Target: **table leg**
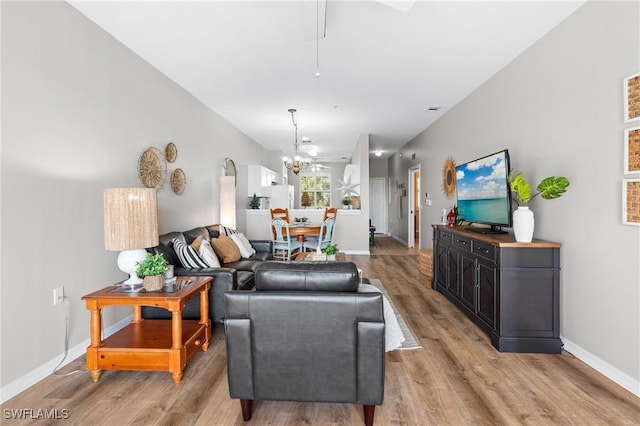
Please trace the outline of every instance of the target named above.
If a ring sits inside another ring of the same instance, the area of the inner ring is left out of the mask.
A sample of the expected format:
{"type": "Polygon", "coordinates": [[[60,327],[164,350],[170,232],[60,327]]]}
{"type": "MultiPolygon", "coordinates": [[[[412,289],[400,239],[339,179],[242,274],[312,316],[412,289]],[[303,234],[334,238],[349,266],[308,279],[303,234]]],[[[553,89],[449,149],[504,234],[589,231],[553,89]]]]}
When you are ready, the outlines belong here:
{"type": "Polygon", "coordinates": [[[209,306],[208,305],[208,288],[205,287],[200,293],[200,309],[201,317],[199,323],[204,324],[206,329],[205,334],[205,341],[202,346],[202,351],[207,351],[209,345],[210,333],[210,321],[208,317],[209,306]]]}
{"type": "Polygon", "coordinates": [[[182,358],[183,354],[182,335],[182,321],[181,312],[178,308],[177,310],[172,310],[172,343],[170,359],[170,370],[172,373],[172,378],[175,383],[179,383],[182,377],[182,358]]]}
{"type": "Polygon", "coordinates": [[[141,312],[141,305],[134,305],[133,308],[133,316],[132,323],[138,323],[142,321],[141,312]]]}
{"type": "Polygon", "coordinates": [[[101,308],[91,308],[90,325],[90,335],[91,341],[90,346],[87,351],[87,369],[89,370],[91,377],[94,382],[98,381],[101,375],[101,371],[98,367],[98,348],[102,346],[101,335],[101,308]]]}

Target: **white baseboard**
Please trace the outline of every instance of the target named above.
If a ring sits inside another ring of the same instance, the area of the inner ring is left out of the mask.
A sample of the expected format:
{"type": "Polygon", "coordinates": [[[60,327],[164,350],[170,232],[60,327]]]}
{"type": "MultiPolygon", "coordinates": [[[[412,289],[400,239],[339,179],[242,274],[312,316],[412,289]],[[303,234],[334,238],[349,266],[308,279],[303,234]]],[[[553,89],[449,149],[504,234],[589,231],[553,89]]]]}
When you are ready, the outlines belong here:
{"type": "Polygon", "coordinates": [[[370,255],[370,251],[368,250],[344,250],[343,253],[345,253],[347,255],[370,255]]]}
{"type": "Polygon", "coordinates": [[[563,349],[570,353],[583,362],[607,377],[622,387],[639,397],[640,397],[640,382],[594,355],[583,348],[562,336],[560,337],[564,345],[563,349]]]}
{"type": "MultiPolygon", "coordinates": [[[[65,356],[63,352],[60,355],[31,371],[10,383],[0,388],[0,404],[3,403],[52,374],[53,370],[60,362],[61,358],[65,356]]],[[[86,353],[86,349],[90,343],[90,339],[86,339],[73,347],[68,349],[67,356],[61,364],[61,368],[86,353]]],[[[104,330],[104,337],[107,337],[128,325],[132,319],[132,315],[130,315],[108,328],[104,330]]]]}

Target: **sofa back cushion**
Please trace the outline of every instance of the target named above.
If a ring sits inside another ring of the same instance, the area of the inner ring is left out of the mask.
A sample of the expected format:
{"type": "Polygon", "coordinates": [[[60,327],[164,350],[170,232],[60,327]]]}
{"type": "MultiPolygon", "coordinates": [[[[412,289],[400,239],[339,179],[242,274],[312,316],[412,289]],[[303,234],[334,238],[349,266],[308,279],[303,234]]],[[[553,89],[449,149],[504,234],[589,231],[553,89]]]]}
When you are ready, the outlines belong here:
{"type": "Polygon", "coordinates": [[[257,268],[255,278],[256,290],[261,291],[310,291],[343,292],[357,292],[359,280],[357,266],[352,262],[281,262],[269,261],[263,263],[257,268]]]}
{"type": "Polygon", "coordinates": [[[159,235],[159,245],[151,250],[155,253],[162,253],[167,262],[172,265],[180,266],[181,263],[174,250],[172,240],[177,239],[185,242],[184,235],[180,232],[170,232],[170,233],[159,235]]]}
{"type": "Polygon", "coordinates": [[[210,238],[209,233],[206,227],[197,227],[190,230],[183,232],[184,238],[187,244],[190,244],[200,236],[205,240],[209,240],[210,238]]]}

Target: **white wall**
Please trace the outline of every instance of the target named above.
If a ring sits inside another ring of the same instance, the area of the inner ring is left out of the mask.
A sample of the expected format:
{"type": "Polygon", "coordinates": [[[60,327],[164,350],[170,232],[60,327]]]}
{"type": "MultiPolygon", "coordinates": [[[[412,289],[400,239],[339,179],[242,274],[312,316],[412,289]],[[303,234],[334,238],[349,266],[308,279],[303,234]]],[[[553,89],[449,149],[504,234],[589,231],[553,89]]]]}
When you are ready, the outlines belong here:
{"type": "MultiPolygon", "coordinates": [[[[1,344],[0,384],[4,386],[63,353],[65,314],[64,305],[52,306],[52,288],[63,285],[70,300],[71,323],[70,346],[88,338],[89,315],[79,297],[124,278],[116,265],[117,253],[104,251],[102,215],[102,194],[104,187],[141,186],[137,176],[137,159],[146,147],[153,146],[163,149],[170,140],[178,147],[178,159],[169,168],[181,167],[186,173],[186,190],[181,197],[173,193],[168,182],[158,191],[160,231],[181,230],[217,222],[219,217],[219,178],[223,157],[259,164],[269,159],[266,151],[64,2],[2,2],[2,165],[1,344]]],[[[106,309],[104,314],[105,328],[129,314],[128,310],[106,309]]]]}
{"type": "MultiPolygon", "coordinates": [[[[510,150],[512,168],[524,172],[535,184],[548,175],[566,175],[571,182],[568,192],[558,200],[536,199],[531,206],[536,215],[535,237],[561,242],[561,334],[567,348],[635,392],[640,393],[640,228],[621,225],[621,181],[623,177],[623,130],[633,124],[623,124],[622,79],[640,70],[640,42],[638,34],[640,10],[639,2],[591,2],[587,3],[403,148],[403,159],[398,154],[389,160],[389,175],[406,180],[406,170],[412,162],[407,160],[411,152],[416,152],[416,161],[422,164],[421,190],[433,194],[433,207],[422,209],[421,234],[432,235],[431,224],[438,223],[441,209],[452,205],[455,200],[445,200],[441,192],[442,164],[447,156],[453,156],[459,164],[506,148],[510,150]]],[[[406,237],[406,219],[401,223],[392,221],[394,234],[406,237]]],[[[421,241],[431,248],[430,237],[421,241]]]]}

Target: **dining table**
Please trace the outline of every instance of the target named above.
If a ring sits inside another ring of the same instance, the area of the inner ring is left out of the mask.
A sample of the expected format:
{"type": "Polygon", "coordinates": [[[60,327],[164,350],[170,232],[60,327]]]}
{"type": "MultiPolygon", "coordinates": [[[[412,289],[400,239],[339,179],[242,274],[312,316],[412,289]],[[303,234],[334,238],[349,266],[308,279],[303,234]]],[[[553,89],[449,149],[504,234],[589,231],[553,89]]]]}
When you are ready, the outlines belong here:
{"type": "Polygon", "coordinates": [[[318,236],[320,232],[321,224],[317,224],[306,222],[293,222],[289,224],[289,230],[290,236],[296,236],[298,241],[302,242],[306,241],[306,235],[318,236]]]}

